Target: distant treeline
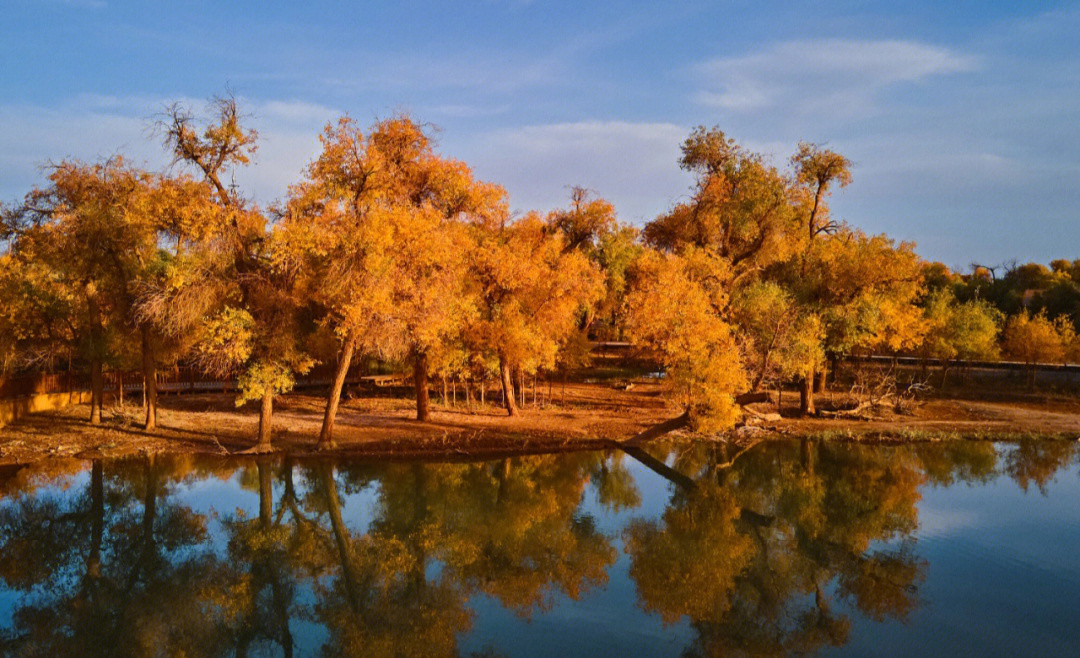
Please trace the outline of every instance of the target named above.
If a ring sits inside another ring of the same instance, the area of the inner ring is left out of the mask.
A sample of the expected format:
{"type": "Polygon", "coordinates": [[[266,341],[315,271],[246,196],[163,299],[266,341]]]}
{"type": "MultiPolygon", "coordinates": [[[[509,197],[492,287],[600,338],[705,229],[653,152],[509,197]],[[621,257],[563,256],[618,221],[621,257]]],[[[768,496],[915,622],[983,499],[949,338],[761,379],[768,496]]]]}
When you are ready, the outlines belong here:
{"type": "Polygon", "coordinates": [[[851,183],[850,162],[838,153],[804,142],[783,168],[729,140],[719,129],[697,128],[685,140],[679,165],[697,177],[687,199],[639,229],[619,222],[614,207],[591,191],[574,187],[566,208],[511,216],[503,187],[475,180],[465,163],[440,156],[424,126],[403,115],[377,122],[365,131],[347,116],[324,128],[321,152],[281,201],[262,209],[228,181],[256,150],[257,134],[244,126],[233,98],[213,100],[203,120],[181,105],[170,106],[158,128],[177,166],[165,172],[144,172],[119,157],[96,163],[64,161],[49,168],[49,183],[3,209],[0,225],[0,360],[2,372],[76,370],[89,373],[92,385],[91,423],[101,422],[103,368],[141,368],[146,382],[146,428],[156,426],[155,372],[177,362],[239,381],[238,403],[261,402],[259,447],[270,447],[273,401],[316,363],[334,364],[337,375],[328,396],[320,446],[333,446],[333,426],[345,376],[354,358],[372,356],[411,367],[419,420],[429,418],[428,377],[500,381],[508,414],[518,413],[514,384],[527,376],[555,376],[589,364],[589,339],[625,339],[658,359],[671,400],[683,422],[705,432],[730,427],[738,418],[737,394],[787,382],[799,384],[803,412],[814,412],[814,391],[835,359],[854,353],[911,354],[930,360],[1013,358],[1031,363],[1075,359],[1080,315],[1080,261],[955,273],[917,257],[912,244],[869,235],[831,217],[826,201],[833,188],[851,183]]]}

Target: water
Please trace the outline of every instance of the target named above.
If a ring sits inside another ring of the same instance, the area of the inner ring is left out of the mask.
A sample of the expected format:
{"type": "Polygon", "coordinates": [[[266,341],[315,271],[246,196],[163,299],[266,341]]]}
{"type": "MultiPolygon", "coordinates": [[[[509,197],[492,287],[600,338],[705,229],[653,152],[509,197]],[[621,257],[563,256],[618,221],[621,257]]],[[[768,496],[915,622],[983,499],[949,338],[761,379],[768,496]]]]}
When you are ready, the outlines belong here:
{"type": "Polygon", "coordinates": [[[650,448],[649,454],[581,453],[441,464],[161,457],[99,462],[54,462],[0,473],[0,655],[272,655],[500,656],[698,655],[818,653],[828,655],[1076,655],[1080,639],[1080,487],[1076,443],[1048,441],[1011,444],[965,442],[879,447],[793,441],[763,443],[743,452],[707,445],[650,448]]]}

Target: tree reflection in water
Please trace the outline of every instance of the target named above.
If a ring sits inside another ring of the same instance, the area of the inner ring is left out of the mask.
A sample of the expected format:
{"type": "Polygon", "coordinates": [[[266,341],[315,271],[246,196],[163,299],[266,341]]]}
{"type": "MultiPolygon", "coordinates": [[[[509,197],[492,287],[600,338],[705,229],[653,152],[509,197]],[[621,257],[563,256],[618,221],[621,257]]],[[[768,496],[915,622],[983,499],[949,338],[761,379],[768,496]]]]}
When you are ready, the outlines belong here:
{"type": "Polygon", "coordinates": [[[717,445],[654,447],[647,452],[524,456],[486,462],[429,464],[272,460],[227,461],[177,457],[47,464],[21,470],[0,482],[0,577],[14,607],[0,622],[0,654],[20,656],[107,655],[283,655],[304,654],[400,656],[459,655],[459,641],[475,624],[474,597],[486,597],[524,620],[542,616],[565,599],[578,600],[606,586],[622,545],[638,597],[637,606],[668,624],[686,620],[695,634],[689,655],[782,654],[845,644],[855,615],[874,620],[907,619],[916,608],[927,565],[914,548],[921,488],[1006,477],[1043,491],[1053,474],[1074,460],[1075,444],[1064,442],[1019,443],[1005,448],[981,441],[891,447],[817,443],[806,440],[763,444],[739,454],[717,445]],[[642,505],[641,464],[672,481],[667,507],[655,518],[635,518],[613,532],[601,532],[597,513],[624,519],[642,505]],[[199,511],[191,493],[217,480],[232,488],[199,511]],[[257,510],[241,511],[242,489],[258,501],[257,510]]]}

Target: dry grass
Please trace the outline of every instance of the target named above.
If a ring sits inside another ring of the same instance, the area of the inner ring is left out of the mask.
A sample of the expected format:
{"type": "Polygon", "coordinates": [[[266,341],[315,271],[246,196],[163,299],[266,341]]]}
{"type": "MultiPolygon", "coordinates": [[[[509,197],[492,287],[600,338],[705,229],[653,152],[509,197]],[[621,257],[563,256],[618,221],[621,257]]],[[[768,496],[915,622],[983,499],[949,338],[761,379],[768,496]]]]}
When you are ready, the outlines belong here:
{"type": "MultiPolygon", "coordinates": [[[[334,434],[340,451],[351,454],[398,456],[480,454],[608,447],[610,441],[627,438],[674,413],[665,407],[657,381],[639,379],[630,391],[618,390],[609,383],[569,383],[563,402],[560,384],[553,387],[553,404],[526,407],[519,417],[511,418],[489,398],[486,406],[465,407],[460,388],[457,407],[443,406],[433,399],[431,422],[414,421],[414,401],[405,397],[379,396],[360,397],[343,401],[334,434]]],[[[163,397],[158,430],[150,434],[140,430],[138,405],[106,409],[104,425],[95,428],[87,423],[87,405],[33,415],[0,429],[0,464],[26,463],[54,457],[90,457],[162,452],[222,454],[239,452],[252,446],[258,421],[256,404],[237,409],[231,395],[207,394],[163,397]]],[[[996,401],[934,398],[902,415],[887,412],[867,419],[795,418],[798,395],[788,391],[783,398],[783,420],[768,425],[768,430],[781,434],[838,433],[855,437],[886,433],[897,436],[940,434],[986,435],[1015,433],[1080,436],[1080,401],[1073,399],[996,401]]],[[[274,446],[294,454],[313,451],[321,424],[324,399],[311,393],[294,393],[281,397],[276,405],[274,446]]],[[[756,405],[760,411],[776,411],[775,404],[756,405]]],[[[828,393],[818,401],[828,404],[828,393]]]]}
{"type": "MultiPolygon", "coordinates": [[[[563,402],[560,386],[555,387],[553,404],[526,406],[518,417],[510,417],[494,403],[465,405],[461,391],[455,408],[433,401],[430,422],[416,422],[414,401],[403,397],[360,397],[342,401],[335,427],[335,439],[341,451],[398,454],[526,449],[533,450],[606,445],[609,440],[631,436],[668,413],[660,396],[659,385],[645,382],[628,391],[619,391],[606,384],[570,383],[563,402]]],[[[88,405],[32,415],[0,430],[0,463],[23,463],[47,457],[102,454],[112,456],[144,452],[237,452],[250,447],[258,425],[257,405],[235,408],[231,394],[201,394],[162,397],[157,430],[149,434],[139,429],[139,406],[128,405],[125,410],[107,409],[102,427],[88,425],[88,405]]],[[[313,451],[321,425],[325,398],[303,392],[279,397],[274,410],[274,445],[283,451],[300,452],[313,451]]]]}

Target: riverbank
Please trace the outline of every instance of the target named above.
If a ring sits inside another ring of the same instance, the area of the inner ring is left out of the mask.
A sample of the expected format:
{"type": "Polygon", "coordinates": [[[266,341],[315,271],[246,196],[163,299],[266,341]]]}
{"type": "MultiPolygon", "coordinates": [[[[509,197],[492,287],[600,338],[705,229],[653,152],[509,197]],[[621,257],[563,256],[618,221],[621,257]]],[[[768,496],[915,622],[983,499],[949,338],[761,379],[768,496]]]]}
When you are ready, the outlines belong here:
{"type": "MultiPolygon", "coordinates": [[[[460,391],[455,406],[434,404],[430,423],[413,421],[413,401],[403,397],[371,396],[343,400],[335,430],[338,453],[384,457],[467,456],[605,448],[673,415],[665,406],[658,383],[642,379],[625,391],[604,383],[569,383],[564,393],[557,384],[551,392],[551,404],[524,408],[520,416],[511,418],[489,399],[487,404],[466,404],[460,391]]],[[[90,412],[85,404],[33,414],[0,429],[0,465],[26,463],[54,457],[112,457],[148,453],[228,454],[251,448],[259,419],[254,405],[237,409],[230,394],[195,394],[162,398],[158,430],[149,434],[139,428],[140,410],[136,403],[106,407],[104,424],[95,428],[85,421],[90,412]]],[[[868,418],[796,417],[797,394],[784,395],[777,419],[775,401],[751,406],[760,414],[769,416],[721,438],[742,442],[777,435],[811,435],[854,440],[932,440],[951,437],[1006,438],[1029,436],[1080,437],[1080,400],[1063,396],[1021,396],[991,399],[933,398],[902,414],[882,410],[868,418]]],[[[281,397],[274,408],[274,448],[292,454],[314,453],[325,399],[312,394],[294,393],[281,397]]],[[[827,406],[829,394],[820,399],[827,406]]]]}

